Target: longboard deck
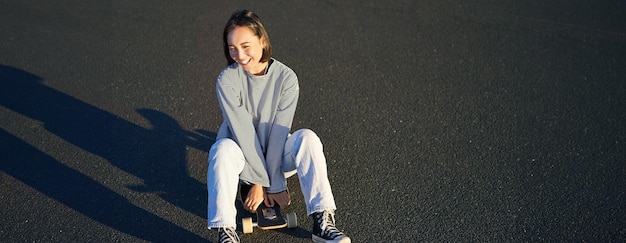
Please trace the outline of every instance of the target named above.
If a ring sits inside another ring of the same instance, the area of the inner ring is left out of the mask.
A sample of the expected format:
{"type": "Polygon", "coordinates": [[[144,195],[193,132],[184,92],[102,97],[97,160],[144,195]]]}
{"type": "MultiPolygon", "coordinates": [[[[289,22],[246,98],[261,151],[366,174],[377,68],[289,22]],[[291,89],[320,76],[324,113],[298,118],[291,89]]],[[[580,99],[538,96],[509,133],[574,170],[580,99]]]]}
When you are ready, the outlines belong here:
{"type": "MultiPolygon", "coordinates": [[[[297,217],[295,213],[288,213],[285,215],[283,215],[278,204],[273,207],[266,207],[263,201],[257,209],[256,213],[251,213],[246,211],[251,217],[242,217],[242,227],[244,233],[252,233],[254,225],[258,228],[263,230],[267,230],[285,228],[296,228],[298,224],[297,217]]],[[[241,185],[240,192],[241,197],[243,202],[247,196],[251,186],[245,185],[241,185]]]]}
{"type": "Polygon", "coordinates": [[[264,203],[262,203],[257,210],[257,227],[264,230],[275,229],[287,227],[287,222],[283,216],[278,205],[270,208],[266,207],[264,203]]]}

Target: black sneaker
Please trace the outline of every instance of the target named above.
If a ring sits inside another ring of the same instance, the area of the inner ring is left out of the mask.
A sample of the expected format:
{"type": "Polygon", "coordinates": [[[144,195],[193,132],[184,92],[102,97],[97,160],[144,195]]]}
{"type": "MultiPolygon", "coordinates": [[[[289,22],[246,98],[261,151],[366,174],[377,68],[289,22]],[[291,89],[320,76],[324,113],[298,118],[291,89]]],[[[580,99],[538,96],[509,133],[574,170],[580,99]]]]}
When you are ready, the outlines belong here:
{"type": "Polygon", "coordinates": [[[238,243],[241,241],[240,240],[237,233],[236,234],[235,228],[229,227],[226,227],[222,228],[218,228],[219,243],[238,243]]]}
{"type": "Polygon", "coordinates": [[[335,227],[334,211],[327,210],[326,211],[313,213],[312,217],[314,222],[312,239],[314,242],[327,243],[349,243],[351,242],[350,238],[345,235],[335,227]]]}

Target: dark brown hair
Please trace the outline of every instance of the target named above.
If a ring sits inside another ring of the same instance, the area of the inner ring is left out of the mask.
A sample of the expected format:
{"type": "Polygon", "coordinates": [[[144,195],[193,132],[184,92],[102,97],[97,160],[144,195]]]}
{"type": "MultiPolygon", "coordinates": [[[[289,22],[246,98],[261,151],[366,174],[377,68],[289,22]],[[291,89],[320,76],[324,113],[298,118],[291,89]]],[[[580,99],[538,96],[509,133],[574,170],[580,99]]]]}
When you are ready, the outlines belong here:
{"type": "Polygon", "coordinates": [[[263,24],[260,19],[256,14],[251,11],[247,10],[241,10],[233,13],[230,18],[227,22],[224,29],[223,36],[224,53],[229,65],[235,62],[231,57],[229,52],[227,36],[233,29],[237,27],[242,26],[249,28],[256,36],[265,41],[266,46],[263,49],[263,53],[260,62],[265,62],[269,61],[272,56],[272,48],[270,43],[269,36],[263,24]]]}

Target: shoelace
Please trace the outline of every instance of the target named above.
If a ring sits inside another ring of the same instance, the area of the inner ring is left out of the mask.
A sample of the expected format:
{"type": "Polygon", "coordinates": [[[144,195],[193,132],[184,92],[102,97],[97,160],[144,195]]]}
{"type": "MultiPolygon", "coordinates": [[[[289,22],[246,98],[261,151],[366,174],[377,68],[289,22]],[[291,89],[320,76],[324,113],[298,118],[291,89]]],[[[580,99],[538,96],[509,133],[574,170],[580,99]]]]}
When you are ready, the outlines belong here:
{"type": "Polygon", "coordinates": [[[222,243],[231,243],[229,242],[237,243],[239,242],[239,238],[236,232],[231,228],[222,228],[220,229],[219,230],[219,242],[222,243]]]}
{"type": "Polygon", "coordinates": [[[334,215],[333,213],[326,211],[322,212],[322,216],[318,218],[318,225],[319,223],[321,230],[322,228],[321,236],[329,239],[333,239],[344,234],[341,232],[335,227],[334,222],[335,222],[334,215]]]}

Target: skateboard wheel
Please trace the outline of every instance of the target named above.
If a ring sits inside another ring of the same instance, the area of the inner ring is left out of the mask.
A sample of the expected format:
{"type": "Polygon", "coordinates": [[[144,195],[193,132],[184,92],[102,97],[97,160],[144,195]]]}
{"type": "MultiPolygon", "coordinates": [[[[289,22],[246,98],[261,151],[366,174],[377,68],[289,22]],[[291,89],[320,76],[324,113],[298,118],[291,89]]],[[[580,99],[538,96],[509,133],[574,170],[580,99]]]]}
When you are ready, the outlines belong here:
{"type": "Polygon", "coordinates": [[[247,217],[242,219],[242,226],[243,232],[244,234],[248,234],[253,232],[253,224],[252,219],[251,217],[247,217]]]}
{"type": "Polygon", "coordinates": [[[297,217],[296,213],[292,212],[286,214],[287,227],[290,228],[296,228],[298,226],[297,217]]]}

